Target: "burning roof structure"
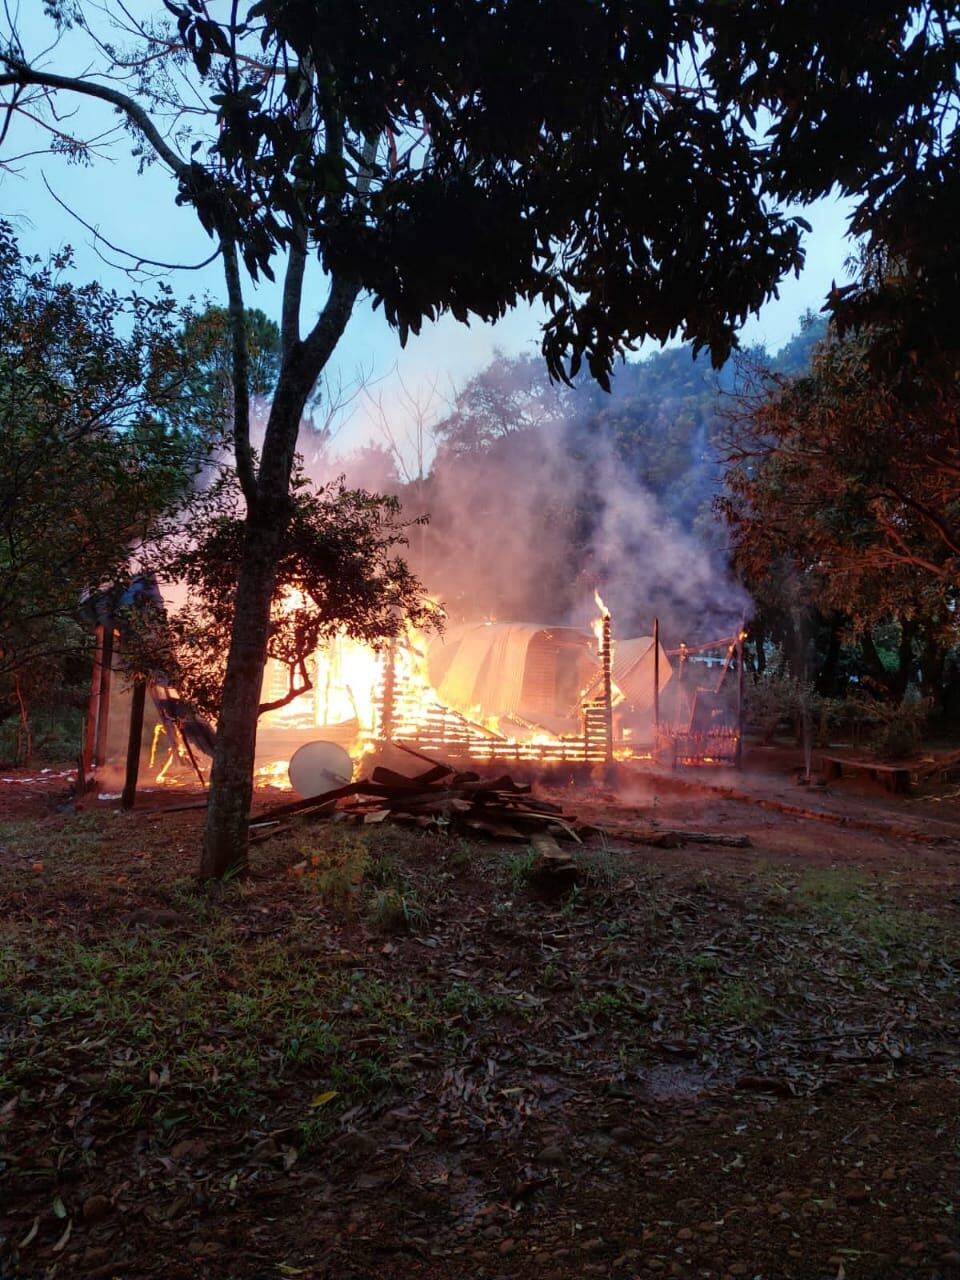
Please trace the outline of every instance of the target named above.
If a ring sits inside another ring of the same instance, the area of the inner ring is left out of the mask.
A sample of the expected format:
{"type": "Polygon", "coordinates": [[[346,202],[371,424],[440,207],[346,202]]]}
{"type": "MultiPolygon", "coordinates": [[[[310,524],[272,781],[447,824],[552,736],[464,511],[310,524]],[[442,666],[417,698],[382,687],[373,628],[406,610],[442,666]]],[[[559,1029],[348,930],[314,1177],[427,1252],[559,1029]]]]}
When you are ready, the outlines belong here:
{"type": "MultiPolygon", "coordinates": [[[[691,649],[665,650],[657,637],[641,636],[614,641],[610,613],[597,596],[600,614],[592,630],[533,622],[478,621],[449,627],[442,635],[427,635],[412,629],[376,648],[340,634],[317,650],[309,664],[310,689],[261,717],[257,741],[258,783],[288,788],[288,762],[308,742],[338,743],[357,761],[393,742],[429,758],[473,764],[588,765],[671,754],[674,763],[717,763],[735,758],[740,738],[738,704],[742,685],[742,634],[703,648],[726,650],[719,681],[706,690],[691,667],[691,649]],[[736,670],[736,690],[726,676],[736,670]],[[659,697],[669,685],[665,709],[659,697]]],[[[103,657],[95,674],[85,768],[118,762],[125,744],[127,755],[125,795],[136,787],[137,755],[144,759],[152,781],[186,785],[205,780],[197,752],[212,753],[213,733],[200,742],[192,730],[204,727],[159,676],[134,684],[132,712],[129,691],[120,687],[111,701],[110,684],[121,634],[110,625],[99,627],[103,657]]],[[[270,702],[287,685],[288,671],[278,663],[269,663],[264,678],[264,701],[270,702]]]]}
{"type": "MultiPolygon", "coordinates": [[[[567,735],[579,732],[584,704],[601,695],[602,661],[593,632],[570,627],[555,627],[534,623],[476,623],[455,627],[429,644],[427,672],[440,700],[485,722],[496,721],[502,732],[510,727],[518,737],[530,736],[531,731],[567,735]]],[[[638,637],[612,645],[612,676],[617,704],[628,704],[633,711],[651,711],[654,700],[654,640],[650,637],[638,637]]],[[[661,647],[658,676],[660,689],[668,683],[672,671],[665,651],[661,647]]]]}

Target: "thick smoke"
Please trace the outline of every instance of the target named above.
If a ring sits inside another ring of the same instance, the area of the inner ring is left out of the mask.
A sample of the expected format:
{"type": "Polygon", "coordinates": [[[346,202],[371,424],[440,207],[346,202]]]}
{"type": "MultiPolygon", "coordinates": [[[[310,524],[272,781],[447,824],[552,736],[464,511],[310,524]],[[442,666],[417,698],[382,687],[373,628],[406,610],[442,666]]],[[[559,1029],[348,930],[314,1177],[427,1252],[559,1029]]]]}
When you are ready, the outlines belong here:
{"type": "MultiPolygon", "coordinates": [[[[717,468],[706,465],[705,453],[691,457],[689,469],[662,498],[629,471],[607,438],[595,439],[591,460],[592,533],[585,553],[586,564],[592,565],[604,600],[620,623],[620,632],[650,634],[656,617],[670,646],[729,636],[750,612],[750,598],[728,571],[722,545],[722,531],[715,523],[711,509],[717,468]]],[[[573,605],[582,621],[584,608],[590,615],[590,601],[573,605]]],[[[697,432],[698,449],[704,449],[705,439],[697,432]]]]}
{"type": "Polygon", "coordinates": [[[649,634],[658,616],[666,644],[693,643],[729,636],[749,610],[749,598],[727,571],[722,531],[710,510],[721,472],[712,442],[718,391],[714,377],[682,351],[663,353],[654,378],[649,375],[649,363],[627,367],[608,398],[589,386],[563,394],[532,379],[524,397],[517,394],[518,366],[528,362],[499,361],[504,386],[496,386],[497,362],[484,372],[452,420],[440,425],[439,450],[426,479],[400,489],[407,515],[430,514],[427,529],[413,531],[409,558],[429,589],[444,601],[452,622],[487,618],[585,626],[597,613],[592,594],[597,587],[614,614],[619,635],[649,634]],[[510,430],[508,409],[516,400],[518,428],[510,430]]]}
{"type": "Polygon", "coordinates": [[[405,392],[367,414],[370,433],[366,444],[346,449],[343,436],[357,438],[363,407],[343,434],[305,422],[298,445],[308,475],[319,485],[344,477],[348,486],[399,495],[407,519],[429,516],[429,524],[410,527],[407,557],[431,593],[443,600],[451,623],[486,618],[584,626],[596,615],[595,588],[612,610],[619,635],[649,634],[657,617],[667,646],[728,637],[751,611],[749,598],[727,569],[723,529],[711,511],[722,473],[714,445],[720,389],[712,371],[681,348],[620,369],[609,397],[590,384],[567,392],[547,384],[538,361],[497,358],[449,406],[440,405],[431,423],[420,398],[405,392]]]}

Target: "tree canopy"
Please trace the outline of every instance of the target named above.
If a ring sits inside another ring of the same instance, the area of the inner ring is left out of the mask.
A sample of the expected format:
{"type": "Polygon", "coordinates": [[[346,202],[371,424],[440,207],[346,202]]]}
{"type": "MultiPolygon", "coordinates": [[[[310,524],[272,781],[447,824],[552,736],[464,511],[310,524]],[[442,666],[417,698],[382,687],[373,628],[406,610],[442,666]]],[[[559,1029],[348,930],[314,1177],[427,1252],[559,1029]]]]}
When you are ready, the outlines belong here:
{"type": "MultiPolygon", "coordinates": [[[[349,489],[340,481],[319,489],[298,470],[295,474],[294,509],[286,528],[277,567],[267,654],[288,671],[288,689],[279,701],[258,707],[260,712],[285,704],[313,687],[309,664],[319,645],[342,632],[377,647],[384,639],[401,633],[407,619],[422,628],[439,624],[440,614],[396,550],[406,544],[406,528],[396,499],[349,489]]],[[[184,604],[172,611],[159,633],[146,618],[146,649],[193,704],[215,718],[220,707],[237,580],[244,542],[242,499],[234,473],[228,472],[193,498],[185,518],[157,552],[157,568],[185,588],[184,604]]]]}
{"type": "Polygon", "coordinates": [[[11,675],[85,646],[83,635],[75,626],[82,594],[124,579],[137,552],[159,517],[181,501],[220,430],[220,413],[209,416],[185,394],[200,347],[181,338],[186,317],[166,293],[153,301],[137,296],[122,298],[97,284],[75,285],[70,279],[71,255],[67,250],[48,262],[22,257],[10,226],[0,223],[0,673],[11,675]]]}

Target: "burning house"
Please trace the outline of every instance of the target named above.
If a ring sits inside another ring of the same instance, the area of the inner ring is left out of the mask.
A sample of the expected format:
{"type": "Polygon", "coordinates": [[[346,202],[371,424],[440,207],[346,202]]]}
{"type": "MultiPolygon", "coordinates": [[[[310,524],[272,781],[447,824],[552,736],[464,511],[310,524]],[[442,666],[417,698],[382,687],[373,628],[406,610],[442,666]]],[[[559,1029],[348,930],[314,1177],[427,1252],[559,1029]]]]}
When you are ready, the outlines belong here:
{"type": "MultiPolygon", "coordinates": [[[[453,627],[432,638],[412,632],[376,651],[342,636],[316,654],[310,673],[313,689],[286,707],[264,715],[257,741],[264,777],[279,774],[295,748],[311,737],[339,743],[357,757],[386,741],[402,741],[426,753],[436,751],[451,759],[532,761],[602,761],[655,745],[654,686],[662,690],[670,680],[671,665],[665,651],[648,636],[614,643],[600,625],[599,636],[587,629],[531,623],[482,621],[453,627]]],[[[286,679],[285,671],[276,667],[265,674],[265,698],[286,679]]]]}
{"type": "MultiPolygon", "coordinates": [[[[732,762],[738,754],[742,635],[701,648],[724,653],[719,677],[704,688],[685,645],[671,652],[661,645],[658,634],[614,640],[611,616],[597,596],[600,614],[592,629],[527,622],[481,621],[454,626],[437,636],[410,630],[376,648],[341,634],[315,651],[308,665],[309,688],[293,700],[261,716],[257,741],[257,783],[289,788],[288,765],[295,752],[310,742],[336,743],[355,761],[392,743],[464,764],[597,764],[658,756],[676,764],[732,762]]],[[[115,767],[118,788],[122,762],[126,761],[125,792],[131,794],[138,772],[145,783],[205,784],[204,769],[213,750],[213,734],[160,679],[132,683],[114,677],[121,637],[108,623],[99,630],[109,635],[91,704],[85,766],[115,767]]],[[[271,660],[264,674],[263,701],[276,701],[288,685],[288,668],[271,660]]]]}

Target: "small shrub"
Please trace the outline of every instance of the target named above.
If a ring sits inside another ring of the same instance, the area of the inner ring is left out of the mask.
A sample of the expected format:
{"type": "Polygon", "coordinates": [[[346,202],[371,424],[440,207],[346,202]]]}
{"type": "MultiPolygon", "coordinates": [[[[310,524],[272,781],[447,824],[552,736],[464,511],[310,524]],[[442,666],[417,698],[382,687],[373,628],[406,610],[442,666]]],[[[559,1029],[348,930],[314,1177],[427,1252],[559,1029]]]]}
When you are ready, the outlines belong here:
{"type": "Polygon", "coordinates": [[[313,852],[308,859],[311,870],[308,882],[323,898],[338,906],[353,906],[357,901],[369,864],[369,853],[365,841],[355,832],[343,830],[333,848],[327,848],[313,852]]]}
{"type": "Polygon", "coordinates": [[[753,1025],[761,1021],[766,1011],[765,1002],[757,989],[752,985],[743,981],[732,979],[721,984],[717,989],[714,1008],[721,1017],[746,1025],[753,1025]]]}
{"type": "Polygon", "coordinates": [[[505,865],[513,892],[518,892],[526,886],[532,878],[537,856],[532,847],[508,855],[505,859],[505,865]]]}
{"type": "Polygon", "coordinates": [[[456,869],[465,869],[473,862],[475,854],[475,847],[470,841],[460,838],[451,841],[448,857],[451,866],[456,869]]]}
{"type": "Polygon", "coordinates": [[[583,858],[578,860],[585,877],[588,886],[598,888],[612,888],[620,880],[622,867],[607,849],[601,849],[592,853],[589,859],[583,858]]]}
{"type": "Polygon", "coordinates": [[[398,862],[395,856],[389,852],[380,852],[376,856],[370,857],[366,865],[365,876],[368,883],[374,887],[380,889],[392,888],[400,891],[403,887],[403,876],[398,862]]]}
{"type": "Polygon", "coordinates": [[[414,932],[425,927],[428,922],[428,914],[413,892],[401,893],[395,886],[375,891],[367,911],[367,919],[372,926],[381,932],[390,933],[414,932]]]}

